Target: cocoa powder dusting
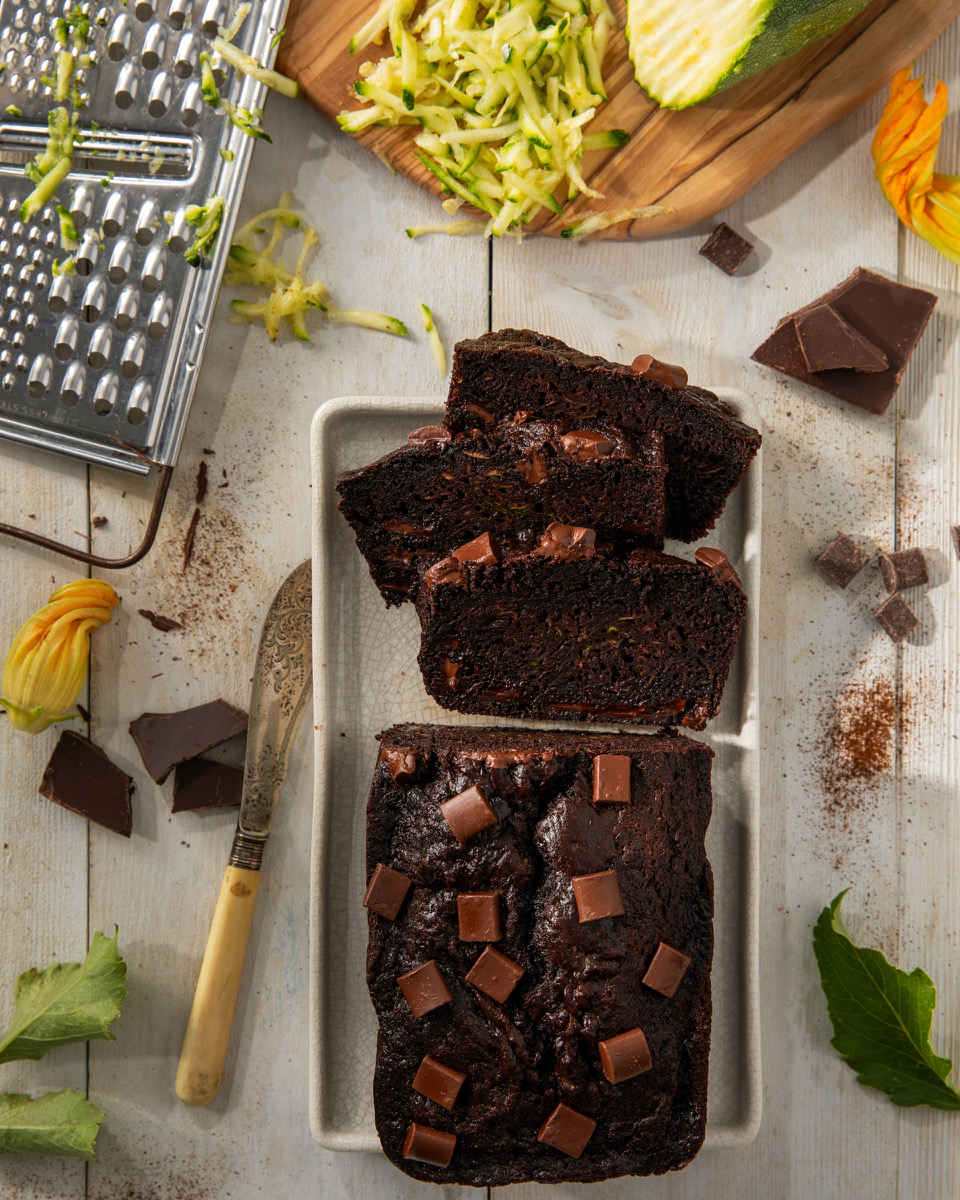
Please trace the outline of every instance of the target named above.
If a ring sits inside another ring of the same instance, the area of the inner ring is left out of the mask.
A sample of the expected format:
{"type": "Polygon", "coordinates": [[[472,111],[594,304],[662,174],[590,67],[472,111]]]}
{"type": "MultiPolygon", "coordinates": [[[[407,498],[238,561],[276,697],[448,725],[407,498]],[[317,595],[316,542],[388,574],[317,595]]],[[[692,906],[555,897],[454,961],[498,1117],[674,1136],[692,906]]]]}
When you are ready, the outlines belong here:
{"type": "Polygon", "coordinates": [[[896,694],[892,681],[884,676],[873,679],[857,681],[847,687],[835,700],[818,748],[818,771],[825,796],[825,810],[833,822],[849,829],[851,817],[873,797],[882,776],[892,771],[895,761],[897,722],[896,694]]]}

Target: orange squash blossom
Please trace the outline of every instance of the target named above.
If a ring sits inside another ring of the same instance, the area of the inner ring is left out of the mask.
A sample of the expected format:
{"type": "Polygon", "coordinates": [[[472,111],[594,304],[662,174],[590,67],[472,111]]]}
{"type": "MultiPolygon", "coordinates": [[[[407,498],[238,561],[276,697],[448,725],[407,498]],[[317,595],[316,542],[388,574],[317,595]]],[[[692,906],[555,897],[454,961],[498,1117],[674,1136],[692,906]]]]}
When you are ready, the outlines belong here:
{"type": "Polygon", "coordinates": [[[947,114],[947,86],[937,80],[933,101],[928,104],[924,95],[924,77],[910,79],[912,68],[904,68],[895,75],[872,145],[876,177],[884,194],[905,226],[923,238],[948,259],[960,263],[960,177],[935,173],[934,168],[943,122],[947,114]]]}

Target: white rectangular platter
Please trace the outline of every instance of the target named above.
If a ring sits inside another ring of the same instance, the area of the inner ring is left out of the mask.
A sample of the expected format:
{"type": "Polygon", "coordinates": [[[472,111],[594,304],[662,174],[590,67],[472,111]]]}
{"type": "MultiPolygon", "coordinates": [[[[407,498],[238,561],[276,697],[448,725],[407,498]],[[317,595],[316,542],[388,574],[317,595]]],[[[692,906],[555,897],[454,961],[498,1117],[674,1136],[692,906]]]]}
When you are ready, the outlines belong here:
{"type": "MultiPolygon", "coordinates": [[[[418,670],[419,626],[412,604],[387,610],[355,545],[353,533],[337,511],[336,481],[339,473],[366,465],[403,443],[411,429],[439,422],[444,408],[439,400],[363,396],[332,399],[319,408],[312,424],[313,526],[313,636],[315,706],[315,783],[311,891],[310,1113],[313,1136],[322,1147],[340,1150],[379,1150],[371,1098],[378,1024],[364,983],[368,917],[360,902],[365,888],[365,813],[367,796],[378,752],[375,734],[395,723],[492,724],[491,718],[464,716],[443,710],[425,693],[418,670]]],[[[719,715],[700,738],[714,747],[713,814],[706,848],[715,874],[714,1010],[708,1094],[707,1147],[744,1145],[755,1137],[761,1119],[758,972],[758,631],[761,517],[761,455],[730,499],[716,529],[702,542],[724,550],[740,574],[750,604],[719,715]]],[[[748,424],[760,427],[758,410],[742,392],[719,392],[748,424]]],[[[667,546],[689,558],[695,546],[667,546]]],[[[537,724],[507,719],[505,725],[537,724]]]]}

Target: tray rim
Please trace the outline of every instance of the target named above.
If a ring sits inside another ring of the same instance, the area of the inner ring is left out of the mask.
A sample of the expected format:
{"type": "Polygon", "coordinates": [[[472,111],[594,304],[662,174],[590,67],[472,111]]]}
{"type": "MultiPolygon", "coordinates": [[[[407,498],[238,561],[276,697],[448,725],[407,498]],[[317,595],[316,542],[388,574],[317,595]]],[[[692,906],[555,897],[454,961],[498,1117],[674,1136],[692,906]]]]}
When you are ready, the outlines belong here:
{"type": "MultiPolygon", "coordinates": [[[[323,965],[319,947],[325,924],[324,889],[321,885],[328,813],[324,787],[326,765],[332,753],[333,738],[330,718],[325,614],[328,607],[328,582],[323,553],[323,528],[333,500],[324,469],[323,449],[329,424],[346,413],[369,413],[379,407],[393,415],[433,410],[441,417],[445,402],[435,397],[412,397],[355,395],[330,398],[318,407],[311,422],[312,534],[314,729],[314,798],[310,856],[309,1073],[309,1118],[312,1137],[325,1150],[382,1153],[378,1140],[365,1134],[326,1126],[322,1104],[325,1014],[322,981],[323,965]]],[[[762,1091],[759,990],[759,615],[761,600],[762,446],[738,488],[754,518],[746,531],[741,573],[750,602],[740,644],[744,657],[744,693],[751,697],[740,734],[719,736],[741,748],[746,814],[741,905],[743,914],[743,1034],[748,1051],[744,1069],[745,1106],[740,1121],[711,1124],[708,1116],[704,1149],[745,1146],[756,1138],[762,1117],[762,1091]]],[[[760,414],[753,399],[738,388],[716,388],[715,393],[742,420],[763,432],[760,414]]],[[[597,732],[605,726],[589,726],[597,732]]]]}

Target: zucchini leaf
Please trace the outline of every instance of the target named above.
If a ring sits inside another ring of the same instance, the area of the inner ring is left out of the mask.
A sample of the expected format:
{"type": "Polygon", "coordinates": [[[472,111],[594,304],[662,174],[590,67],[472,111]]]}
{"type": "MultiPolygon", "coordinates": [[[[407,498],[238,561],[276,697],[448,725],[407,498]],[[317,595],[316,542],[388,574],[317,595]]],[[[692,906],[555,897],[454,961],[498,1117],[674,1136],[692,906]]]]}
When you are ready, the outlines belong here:
{"type": "Polygon", "coordinates": [[[924,1106],[951,1111],[960,1110],[960,1091],[948,1082],[953,1062],[934,1053],[928,1037],[936,1001],[936,988],[923,970],[917,967],[909,974],[891,965],[880,951],[855,945],[847,933],[839,912],[845,890],[822,911],[813,931],[813,945],[835,1035],[830,1043],[856,1073],[859,1084],[885,1092],[894,1104],[905,1107],[924,1106]]]}
{"type": "Polygon", "coordinates": [[[39,1060],[50,1048],[93,1039],[115,1040],[107,1028],[118,1018],[125,995],[126,966],[118,952],[116,934],[109,939],[98,931],[83,963],[56,963],[43,970],[31,969],[18,977],[15,993],[15,1009],[12,1024],[0,1041],[0,1063],[25,1059],[39,1060]]]}
{"type": "Polygon", "coordinates": [[[94,1151],[95,1140],[105,1113],[74,1090],[67,1089],[31,1099],[29,1095],[12,1093],[0,1094],[0,1155],[57,1155],[82,1158],[88,1161],[97,1161],[94,1151]]]}

